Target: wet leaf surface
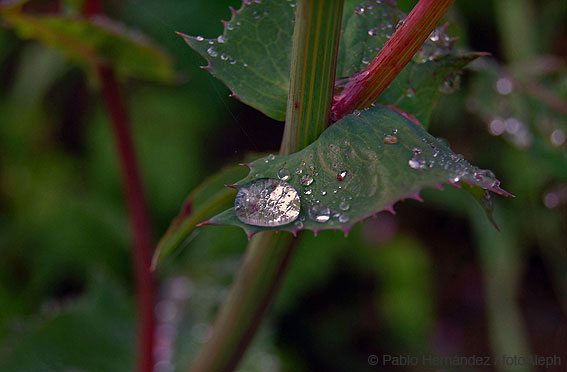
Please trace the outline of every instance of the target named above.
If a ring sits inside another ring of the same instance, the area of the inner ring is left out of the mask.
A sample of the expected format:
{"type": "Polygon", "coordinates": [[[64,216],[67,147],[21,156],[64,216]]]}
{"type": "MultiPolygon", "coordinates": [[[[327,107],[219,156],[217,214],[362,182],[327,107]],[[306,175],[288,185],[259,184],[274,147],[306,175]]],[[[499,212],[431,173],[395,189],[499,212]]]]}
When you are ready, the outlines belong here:
{"type": "MultiPolygon", "coordinates": [[[[504,195],[511,195],[499,187],[499,182],[490,170],[483,170],[470,164],[460,155],[455,154],[444,142],[428,134],[424,129],[395,111],[385,106],[376,106],[346,117],[326,130],[318,140],[301,151],[288,156],[268,155],[249,164],[250,172],[248,176],[237,182],[234,187],[248,187],[255,182],[265,183],[265,179],[285,178],[286,182],[298,192],[301,202],[299,217],[291,223],[277,226],[258,226],[244,222],[238,218],[234,208],[229,209],[202,224],[240,226],[250,236],[259,231],[270,229],[289,231],[295,233],[301,230],[317,231],[332,229],[339,229],[347,233],[356,222],[384,210],[393,211],[393,205],[400,200],[411,198],[420,200],[419,193],[424,187],[436,187],[447,183],[456,185],[462,183],[473,185],[504,195]]],[[[255,208],[266,208],[266,201],[260,201],[255,208]]]]}

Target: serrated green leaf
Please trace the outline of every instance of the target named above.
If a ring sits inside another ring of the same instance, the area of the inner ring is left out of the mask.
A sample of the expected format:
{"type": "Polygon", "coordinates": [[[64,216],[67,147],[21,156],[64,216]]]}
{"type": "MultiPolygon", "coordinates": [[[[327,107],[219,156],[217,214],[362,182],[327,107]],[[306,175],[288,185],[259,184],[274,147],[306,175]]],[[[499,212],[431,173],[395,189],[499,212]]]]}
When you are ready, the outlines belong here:
{"type": "Polygon", "coordinates": [[[0,18],[8,24],[22,39],[35,39],[59,50],[69,58],[91,71],[99,63],[112,65],[119,78],[136,78],[161,82],[171,82],[174,76],[173,65],[171,58],[157,46],[149,41],[141,32],[132,30],[117,22],[101,16],[89,19],[54,16],[46,16],[24,13],[17,8],[12,9],[0,9],[0,18]]]}
{"type": "MultiPolygon", "coordinates": [[[[226,22],[223,34],[213,39],[182,35],[187,43],[208,61],[206,68],[216,77],[224,82],[237,98],[277,120],[284,121],[288,91],[294,11],[293,3],[284,0],[260,2],[244,2],[239,11],[234,11],[231,20],[226,22]]],[[[468,63],[482,54],[457,53],[452,50],[452,41],[440,27],[432,39],[428,40],[418,55],[407,66],[380,98],[379,103],[394,105],[413,114],[426,126],[433,106],[440,94],[439,88],[447,78],[452,76],[468,63]]],[[[405,17],[404,13],[388,2],[365,7],[365,11],[356,10],[354,1],[345,6],[337,66],[338,87],[346,82],[350,76],[363,70],[376,55],[395,30],[397,23],[405,17]]]]}
{"type": "Polygon", "coordinates": [[[202,224],[239,226],[250,236],[262,230],[282,230],[294,233],[304,229],[316,232],[331,229],[340,229],[346,232],[358,221],[384,210],[393,211],[393,204],[408,197],[420,200],[419,193],[424,187],[437,187],[444,183],[456,184],[463,182],[505,195],[511,195],[499,188],[499,182],[492,173],[471,165],[460,156],[455,154],[444,142],[430,135],[421,127],[390,108],[383,106],[376,106],[364,111],[347,116],[326,130],[318,140],[301,151],[288,156],[271,156],[259,159],[250,164],[251,170],[249,175],[235,184],[239,188],[258,179],[267,178],[277,178],[285,168],[291,176],[285,180],[299,192],[301,201],[300,214],[296,221],[286,225],[271,227],[260,227],[244,223],[237,218],[234,207],[202,224]],[[314,205],[319,211],[329,209],[325,217],[317,221],[314,205]]]}
{"type": "Polygon", "coordinates": [[[285,117],[289,83],[294,11],[288,1],[265,1],[261,3],[251,2],[244,2],[238,11],[234,11],[231,20],[225,24],[224,33],[217,38],[211,39],[182,35],[187,43],[208,61],[207,69],[216,77],[223,81],[240,100],[258,109],[274,119],[283,121],[285,117]]]}

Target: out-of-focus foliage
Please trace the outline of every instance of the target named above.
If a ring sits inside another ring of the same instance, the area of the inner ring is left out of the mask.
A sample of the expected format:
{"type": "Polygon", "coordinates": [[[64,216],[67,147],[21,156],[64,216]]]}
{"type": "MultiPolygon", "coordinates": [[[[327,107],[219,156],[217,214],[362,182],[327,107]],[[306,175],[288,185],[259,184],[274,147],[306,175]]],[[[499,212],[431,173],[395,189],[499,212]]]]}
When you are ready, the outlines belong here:
{"type": "MultiPolygon", "coordinates": [[[[516,199],[494,198],[494,214],[502,233],[496,233],[470,196],[458,189],[428,190],[422,194],[427,204],[407,201],[399,205],[396,215],[382,214],[354,227],[346,240],[341,232],[323,232],[316,238],[309,232],[303,239],[271,314],[241,365],[246,371],[378,370],[367,364],[367,356],[399,353],[447,355],[558,355],[567,364],[564,345],[567,307],[566,223],[567,197],[566,123],[563,108],[567,100],[565,64],[565,2],[552,0],[534,5],[533,24],[520,26],[533,28],[537,46],[531,60],[508,60],[498,34],[502,21],[490,0],[455,3],[449,32],[460,36],[460,47],[493,53],[492,59],[481,58],[462,77],[462,91],[443,97],[434,112],[430,132],[448,139],[454,150],[481,167],[493,169],[516,199]]],[[[0,371],[131,370],[134,308],[128,229],[113,140],[98,98],[82,74],[54,51],[33,41],[20,41],[13,32],[2,27],[0,37],[0,289],[0,371]]],[[[185,46],[174,31],[214,38],[224,29],[217,19],[231,17],[227,5],[238,6],[238,2],[128,0],[110,3],[110,16],[149,35],[174,57],[185,83],[167,87],[137,82],[123,86],[133,120],[133,130],[157,236],[162,235],[189,192],[225,164],[242,160],[246,151],[276,151],[280,127],[227,98],[228,91],[198,67],[204,61],[185,46]]],[[[175,364],[182,371],[207,337],[215,311],[221,303],[241,259],[247,238],[235,227],[203,229],[186,251],[161,267],[160,301],[158,307],[161,367],[175,364]]],[[[27,5],[40,7],[48,2],[33,0],[27,5]]],[[[402,9],[408,11],[413,3],[404,0],[402,9]]],[[[391,371],[407,371],[399,367],[384,368],[391,371]]]]}
{"type": "Polygon", "coordinates": [[[26,13],[19,7],[4,8],[0,7],[0,18],[9,26],[23,39],[35,39],[59,50],[75,62],[83,66],[92,72],[96,72],[96,64],[104,64],[111,65],[118,76],[122,78],[132,77],[163,82],[170,82],[173,78],[173,70],[171,58],[157,46],[153,44],[140,32],[128,29],[123,25],[105,17],[99,16],[87,19],[57,16],[43,16],[26,13]]]}

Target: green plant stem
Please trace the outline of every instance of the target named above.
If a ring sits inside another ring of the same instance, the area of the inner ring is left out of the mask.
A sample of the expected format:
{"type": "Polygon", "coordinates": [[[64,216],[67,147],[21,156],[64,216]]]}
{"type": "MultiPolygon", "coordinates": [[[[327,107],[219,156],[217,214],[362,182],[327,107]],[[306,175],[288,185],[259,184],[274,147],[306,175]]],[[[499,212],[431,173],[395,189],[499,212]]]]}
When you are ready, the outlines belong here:
{"type": "MultiPolygon", "coordinates": [[[[291,73],[285,129],[280,154],[288,154],[298,151],[318,138],[328,124],[333,89],[344,0],[299,0],[297,6],[297,14],[294,31],[291,73]]],[[[276,233],[271,231],[259,233],[252,238],[247,248],[241,268],[221,309],[213,327],[212,335],[191,365],[190,371],[197,372],[230,371],[234,369],[249,344],[277,290],[285,273],[299,239],[295,239],[288,233],[276,233]]]]}
{"type": "Polygon", "coordinates": [[[293,41],[290,88],[288,96],[286,115],[286,123],[280,151],[282,155],[290,154],[298,151],[316,140],[326,127],[328,123],[330,104],[334,86],[334,78],[336,70],[336,56],[338,52],[340,22],[334,22],[342,19],[344,1],[300,1],[297,7],[293,41]]]}
{"type": "Polygon", "coordinates": [[[363,109],[373,103],[409,62],[422,45],[455,0],[420,0],[391,38],[384,46],[367,68],[352,77],[346,87],[335,99],[332,107],[331,118],[333,122],[338,120],[357,109],[363,109]]]}

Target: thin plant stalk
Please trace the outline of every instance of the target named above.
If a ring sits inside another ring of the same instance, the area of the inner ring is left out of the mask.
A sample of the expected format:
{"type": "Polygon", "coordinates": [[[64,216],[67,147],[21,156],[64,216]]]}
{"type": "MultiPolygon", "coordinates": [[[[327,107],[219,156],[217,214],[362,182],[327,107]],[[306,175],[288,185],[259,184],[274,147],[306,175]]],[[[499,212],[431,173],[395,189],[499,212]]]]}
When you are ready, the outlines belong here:
{"type": "MultiPolygon", "coordinates": [[[[297,13],[294,31],[289,95],[284,137],[279,154],[288,154],[298,151],[317,139],[324,130],[328,122],[333,90],[340,29],[344,0],[300,0],[297,5],[297,13]]],[[[214,325],[211,337],[201,350],[191,365],[190,371],[194,372],[233,371],[251,340],[280,285],[292,257],[299,238],[294,239],[290,233],[284,232],[276,233],[271,231],[256,234],[249,243],[243,262],[229,293],[220,310],[214,325]]]]}
{"type": "MultiPolygon", "coordinates": [[[[132,253],[137,296],[138,319],[136,328],[137,332],[136,371],[143,372],[152,372],[154,365],[154,349],[156,321],[154,316],[155,296],[155,279],[151,270],[151,262],[153,251],[153,242],[151,221],[143,188],[142,179],[137,162],[134,144],[131,133],[131,121],[127,110],[127,106],[120,93],[120,87],[112,68],[98,62],[96,69],[100,83],[103,102],[108,115],[117,149],[129,218],[132,241],[132,253]]],[[[87,0],[83,7],[83,16],[88,17],[94,16],[104,13],[99,0],[87,0]]]]}

